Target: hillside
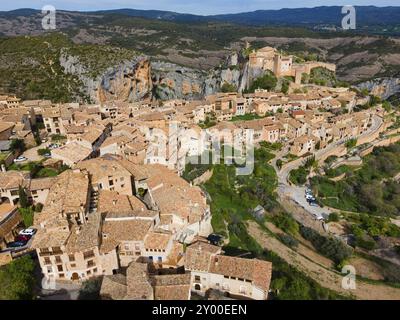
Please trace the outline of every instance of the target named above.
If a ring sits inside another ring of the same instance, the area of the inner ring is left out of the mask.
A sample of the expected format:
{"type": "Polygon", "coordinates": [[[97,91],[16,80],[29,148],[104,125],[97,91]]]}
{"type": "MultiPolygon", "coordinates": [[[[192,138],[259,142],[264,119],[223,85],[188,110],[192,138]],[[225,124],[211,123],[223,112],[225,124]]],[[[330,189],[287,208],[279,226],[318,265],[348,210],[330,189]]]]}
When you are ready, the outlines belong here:
{"type": "MultiPolygon", "coordinates": [[[[113,70],[122,64],[124,77],[131,77],[129,69],[135,65],[137,56],[144,55],[152,62],[149,73],[152,80],[147,89],[163,99],[174,98],[199,98],[218,89],[225,82],[239,86],[245,65],[244,57],[240,58],[237,65],[231,65],[231,55],[243,56],[246,41],[254,48],[273,46],[288,54],[294,54],[301,60],[320,60],[337,64],[339,80],[357,83],[379,77],[399,77],[400,40],[395,37],[356,34],[349,32],[316,31],[300,13],[309,14],[311,9],[298,9],[298,19],[303,21],[304,27],[275,24],[267,26],[244,25],[245,21],[235,21],[240,15],[221,17],[201,17],[193,15],[184,15],[159,11],[146,11],[126,9],[87,13],[58,11],[57,32],[47,34],[41,27],[41,12],[28,9],[21,10],[0,13],[0,87],[2,92],[14,92],[24,98],[47,98],[56,101],[66,101],[73,99],[94,100],[98,95],[97,89],[106,71],[111,71],[107,77],[115,75],[113,70]]],[[[272,12],[259,11],[250,15],[263,16],[272,12]]],[[[333,8],[314,8],[324,11],[326,16],[333,8]]],[[[277,21],[282,12],[274,11],[277,21]]],[[[397,9],[393,9],[393,17],[397,17],[397,9]]],[[[289,18],[293,25],[298,20],[289,18]]]]}

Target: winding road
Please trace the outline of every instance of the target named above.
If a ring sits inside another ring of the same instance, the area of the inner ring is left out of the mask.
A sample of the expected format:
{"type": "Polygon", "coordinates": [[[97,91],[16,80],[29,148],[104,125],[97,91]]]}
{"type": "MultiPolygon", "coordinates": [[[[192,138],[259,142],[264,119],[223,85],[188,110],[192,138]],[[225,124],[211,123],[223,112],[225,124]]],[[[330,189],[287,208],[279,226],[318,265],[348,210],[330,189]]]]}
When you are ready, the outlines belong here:
{"type": "MultiPolygon", "coordinates": [[[[297,169],[304,164],[305,158],[300,158],[286,164],[280,169],[277,166],[277,160],[281,158],[288,153],[290,147],[286,146],[283,150],[276,154],[276,157],[271,161],[271,165],[275,168],[278,176],[278,189],[277,191],[280,198],[284,197],[288,197],[314,217],[328,217],[331,212],[331,210],[317,206],[310,206],[305,198],[305,187],[296,186],[291,184],[288,179],[291,171],[297,169]]],[[[374,134],[382,128],[383,120],[379,115],[373,115],[371,126],[366,132],[354,138],[359,138],[368,136],[374,134]]],[[[325,148],[318,151],[314,154],[316,159],[322,159],[334,149],[344,144],[348,141],[347,137],[329,145],[325,148]]]]}

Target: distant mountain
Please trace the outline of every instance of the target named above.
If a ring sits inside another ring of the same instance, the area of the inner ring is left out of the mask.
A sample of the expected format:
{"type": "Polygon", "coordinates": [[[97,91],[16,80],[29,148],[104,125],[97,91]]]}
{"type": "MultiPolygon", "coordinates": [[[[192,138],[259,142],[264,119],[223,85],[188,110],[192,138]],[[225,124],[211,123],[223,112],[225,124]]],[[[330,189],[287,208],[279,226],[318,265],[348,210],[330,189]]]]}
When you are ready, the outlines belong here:
{"type": "MultiPolygon", "coordinates": [[[[302,8],[271,10],[259,10],[251,12],[205,16],[172,12],[168,11],[156,10],[118,9],[87,12],[81,12],[81,14],[102,15],[123,15],[131,17],[137,17],[177,22],[213,22],[217,21],[256,26],[276,25],[295,26],[312,26],[326,24],[340,26],[343,15],[340,6],[323,6],[312,8],[302,8]]],[[[359,26],[365,26],[400,25],[400,6],[393,7],[356,6],[357,22],[359,26]]],[[[14,11],[0,12],[0,16],[4,17],[27,16],[39,13],[41,11],[30,9],[19,9],[14,11]]]]}
{"type": "MultiPolygon", "coordinates": [[[[323,6],[321,7],[272,10],[260,10],[252,12],[233,14],[217,15],[209,17],[220,21],[251,25],[266,25],[270,24],[293,25],[309,25],[328,24],[340,26],[344,15],[341,13],[342,7],[336,6],[323,6]]],[[[364,6],[356,6],[357,23],[361,26],[370,25],[385,25],[400,24],[400,7],[386,7],[364,6]]]]}
{"type": "Polygon", "coordinates": [[[133,17],[138,17],[150,19],[154,19],[170,21],[179,22],[206,22],[210,20],[207,16],[203,16],[190,14],[179,13],[167,11],[155,10],[148,10],[126,9],[117,9],[113,10],[106,10],[90,12],[92,14],[115,14],[128,16],[133,17]]]}

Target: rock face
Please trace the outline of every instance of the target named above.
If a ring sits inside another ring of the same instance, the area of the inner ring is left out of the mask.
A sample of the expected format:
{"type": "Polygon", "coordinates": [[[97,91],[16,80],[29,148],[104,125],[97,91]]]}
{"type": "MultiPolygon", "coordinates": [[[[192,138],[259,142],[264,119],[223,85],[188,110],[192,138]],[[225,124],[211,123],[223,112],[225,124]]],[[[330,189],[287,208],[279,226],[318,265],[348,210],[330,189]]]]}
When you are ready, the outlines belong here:
{"type": "Polygon", "coordinates": [[[108,70],[107,72],[102,75],[100,84],[97,91],[97,97],[96,101],[101,102],[109,100],[121,100],[131,102],[151,97],[153,86],[151,75],[151,67],[149,59],[142,56],[132,61],[126,62],[108,70]]]}
{"type": "Polygon", "coordinates": [[[369,90],[372,94],[379,97],[383,99],[386,99],[400,92],[400,79],[398,78],[378,78],[373,80],[361,83],[356,87],[360,89],[365,89],[369,90]]]}
{"type": "Polygon", "coordinates": [[[66,73],[76,76],[82,83],[81,91],[93,102],[99,103],[109,100],[119,100],[133,102],[148,98],[154,98],[163,100],[174,99],[201,99],[208,95],[218,92],[225,83],[232,85],[241,92],[248,87],[253,79],[259,75],[249,68],[247,60],[238,54],[233,53],[227,57],[225,62],[219,67],[206,72],[176,65],[172,63],[157,61],[151,62],[148,57],[140,56],[130,61],[126,61],[110,68],[95,77],[92,70],[81,63],[79,57],[73,56],[65,52],[60,55],[60,63],[66,73]]]}
{"type": "MultiPolygon", "coordinates": [[[[153,97],[164,100],[184,98],[187,99],[199,99],[203,97],[206,89],[205,79],[207,75],[203,72],[169,63],[157,61],[158,62],[152,62],[152,77],[154,89],[153,92],[153,97]]],[[[213,91],[214,87],[209,90],[213,91]]]]}
{"type": "Polygon", "coordinates": [[[78,77],[82,84],[81,91],[93,102],[100,103],[109,100],[137,101],[151,96],[153,86],[152,84],[150,60],[146,57],[140,56],[131,61],[126,61],[114,67],[110,67],[103,73],[97,76],[93,76],[93,72],[81,63],[79,58],[63,52],[60,56],[60,65],[64,68],[64,72],[78,77]]]}

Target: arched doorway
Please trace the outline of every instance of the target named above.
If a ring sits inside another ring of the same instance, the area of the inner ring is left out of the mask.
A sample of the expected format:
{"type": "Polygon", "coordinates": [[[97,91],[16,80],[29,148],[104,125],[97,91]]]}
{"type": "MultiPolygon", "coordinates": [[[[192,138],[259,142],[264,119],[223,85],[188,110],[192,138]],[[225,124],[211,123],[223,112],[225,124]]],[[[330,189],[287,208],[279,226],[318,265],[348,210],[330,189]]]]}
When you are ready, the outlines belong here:
{"type": "Polygon", "coordinates": [[[80,278],[78,274],[79,273],[74,272],[72,275],[71,280],[76,281],[78,281],[80,278]]]}

